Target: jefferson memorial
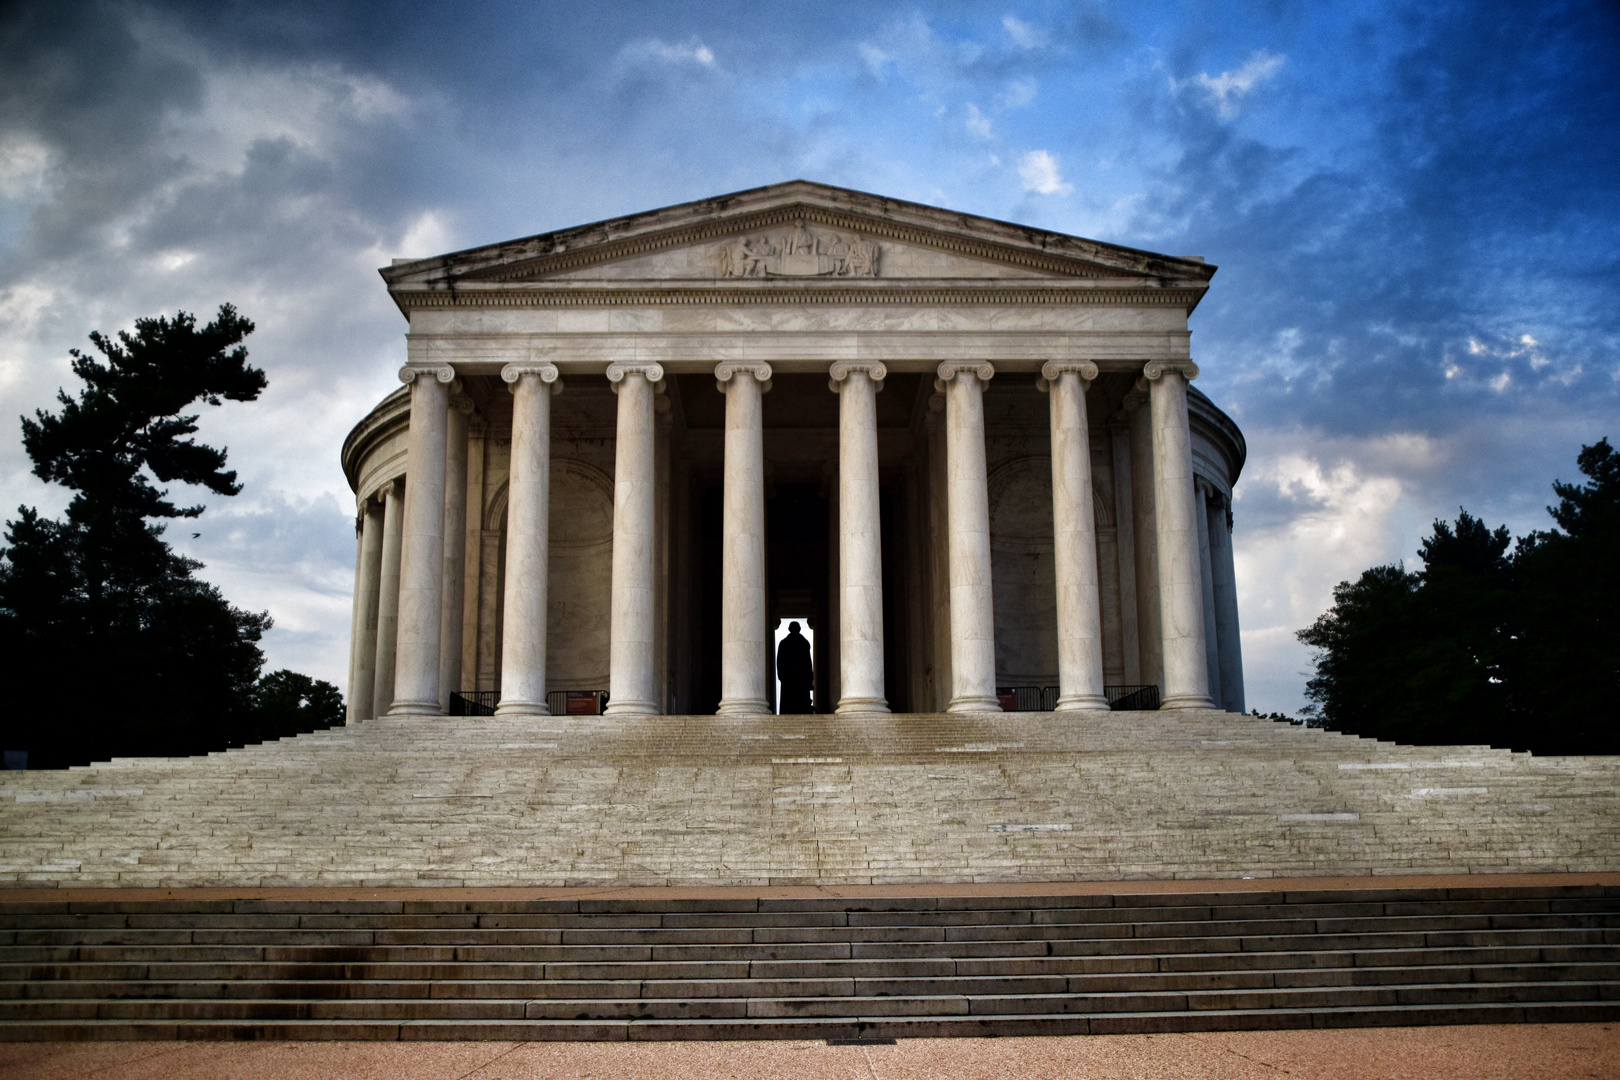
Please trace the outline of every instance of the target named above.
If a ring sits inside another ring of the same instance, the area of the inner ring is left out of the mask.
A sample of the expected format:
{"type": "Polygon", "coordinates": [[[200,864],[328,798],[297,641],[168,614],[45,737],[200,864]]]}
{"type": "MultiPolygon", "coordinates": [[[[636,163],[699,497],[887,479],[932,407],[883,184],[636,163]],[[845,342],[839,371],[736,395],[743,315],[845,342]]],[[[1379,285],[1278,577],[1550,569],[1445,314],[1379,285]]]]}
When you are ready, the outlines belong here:
{"type": "Polygon", "coordinates": [[[358,505],[358,548],[348,702],[350,720],[474,711],[520,716],[564,712],[749,716],[776,712],[773,645],[782,620],[802,620],[814,637],[814,711],[843,714],[1105,710],[1109,708],[1245,709],[1231,538],[1231,494],[1246,455],[1239,427],[1194,387],[1188,320],[1216,270],[1199,256],[1166,256],[799,180],[432,258],[397,260],[381,274],[409,326],[403,383],[352,430],[341,453],[358,505]]]}

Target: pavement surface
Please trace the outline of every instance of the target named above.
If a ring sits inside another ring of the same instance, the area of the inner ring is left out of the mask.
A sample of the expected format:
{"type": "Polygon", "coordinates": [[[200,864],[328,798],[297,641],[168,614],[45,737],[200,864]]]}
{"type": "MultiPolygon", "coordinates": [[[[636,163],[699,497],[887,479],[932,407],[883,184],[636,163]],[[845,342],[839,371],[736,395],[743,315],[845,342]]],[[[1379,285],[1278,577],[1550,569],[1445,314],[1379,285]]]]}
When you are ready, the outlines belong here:
{"type": "Polygon", "coordinates": [[[1620,1077],[1620,1024],[1470,1026],[1071,1037],[903,1040],[893,1045],[838,1045],[799,1041],[662,1043],[178,1043],[0,1044],[0,1076],[8,1080],[157,1080],[326,1080],[639,1080],[755,1080],[1251,1080],[1609,1080],[1620,1077]]]}

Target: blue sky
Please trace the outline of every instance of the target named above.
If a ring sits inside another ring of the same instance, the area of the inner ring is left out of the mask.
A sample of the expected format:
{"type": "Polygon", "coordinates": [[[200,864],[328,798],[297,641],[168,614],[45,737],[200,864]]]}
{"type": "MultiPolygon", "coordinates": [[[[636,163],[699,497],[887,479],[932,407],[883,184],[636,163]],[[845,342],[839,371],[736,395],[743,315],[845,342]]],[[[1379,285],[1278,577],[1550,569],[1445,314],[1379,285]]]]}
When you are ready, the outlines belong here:
{"type": "MultiPolygon", "coordinates": [[[[1620,429],[1620,15],[1613,4],[1368,3],[861,3],[100,4],[10,3],[0,14],[0,416],[29,412],[70,381],[66,349],[142,315],[234,303],[260,326],[249,345],[272,382],[261,403],[208,410],[206,436],[227,443],[247,489],[177,537],[236,603],[273,612],[269,660],[343,682],[353,559],[351,501],[336,460],[343,434],[395,381],[405,330],[374,271],[394,256],[431,254],[801,177],[1174,254],[1201,254],[1222,267],[1192,323],[1202,387],[1243,425],[1252,451],[1234,510],[1250,704],[1277,710],[1299,706],[1309,654],[1291,636],[1327,606],[1332,585],[1376,563],[1412,557],[1430,522],[1463,506],[1518,533],[1545,526],[1552,479],[1573,477],[1577,447],[1620,429]]],[[[0,441],[0,503],[59,510],[66,497],[31,478],[15,429],[0,441]]]]}

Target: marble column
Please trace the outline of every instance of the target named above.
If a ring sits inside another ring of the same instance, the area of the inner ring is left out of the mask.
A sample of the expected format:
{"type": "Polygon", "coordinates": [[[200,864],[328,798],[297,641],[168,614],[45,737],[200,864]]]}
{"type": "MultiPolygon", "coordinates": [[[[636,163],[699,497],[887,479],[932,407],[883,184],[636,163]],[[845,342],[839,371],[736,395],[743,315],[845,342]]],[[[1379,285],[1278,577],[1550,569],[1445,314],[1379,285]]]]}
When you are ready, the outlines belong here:
{"type": "Polygon", "coordinates": [[[887,373],[881,362],[840,362],[831,365],[829,387],[840,395],[839,462],[839,573],[840,697],[836,710],[839,715],[889,712],[885,687],[879,464],[875,398],[887,373]]]}
{"type": "Polygon", "coordinates": [[[607,715],[651,715],[660,712],[655,659],[656,487],[656,426],[655,397],[665,374],[658,364],[611,364],[605,374],[618,397],[617,410],[610,627],[610,696],[607,715]]]}
{"type": "Polygon", "coordinates": [[[402,523],[405,481],[401,479],[388,484],[381,493],[384,503],[382,556],[379,577],[378,610],[374,680],[371,716],[378,717],[387,715],[394,697],[402,544],[402,523]]]}
{"type": "Polygon", "coordinates": [[[496,715],[547,715],[546,682],[549,551],[549,482],[551,423],[550,398],[562,389],[556,366],[549,363],[529,362],[507,364],[500,374],[513,393],[513,424],[508,486],[507,539],[501,657],[501,696],[496,715]]]}
{"type": "Polygon", "coordinates": [[[762,396],[770,387],[771,369],[768,365],[724,362],[714,369],[718,389],[726,395],[723,496],[721,691],[718,715],[752,716],[770,713],[766,662],[768,639],[766,622],[764,481],[762,396]]]}
{"type": "Polygon", "coordinates": [[[440,715],[442,710],[439,693],[440,635],[442,621],[445,494],[449,385],[456,377],[450,365],[402,367],[400,377],[410,388],[411,401],[407,459],[394,694],[389,715],[440,715]]]}
{"type": "Polygon", "coordinates": [[[1234,560],[1229,503],[1224,496],[1208,502],[1208,528],[1210,539],[1221,693],[1220,705],[1228,711],[1242,713],[1246,711],[1234,560]]]}
{"type": "Polygon", "coordinates": [[[1144,381],[1149,389],[1151,409],[1158,576],[1164,681],[1161,709],[1212,708],[1214,704],[1208,692],[1202,588],[1199,562],[1187,400],[1188,379],[1196,377],[1197,367],[1190,361],[1151,361],[1144,366],[1144,381]]]}
{"type": "Polygon", "coordinates": [[[1108,709],[1104,688],[1101,608],[1086,392],[1099,370],[1088,361],[1052,362],[1042,366],[1040,387],[1049,393],[1053,480],[1053,506],[1059,684],[1056,712],[1108,709]]]}
{"type": "Polygon", "coordinates": [[[447,419],[445,482],[443,525],[443,560],[438,687],[441,712],[447,713],[450,693],[461,690],[462,647],[465,587],[468,431],[473,404],[470,398],[460,394],[452,396],[447,419]]]}
{"type": "Polygon", "coordinates": [[[1213,702],[1220,702],[1222,695],[1219,672],[1218,635],[1216,620],[1213,567],[1210,535],[1208,529],[1208,504],[1213,493],[1205,481],[1198,479],[1195,483],[1194,516],[1196,520],[1205,636],[1206,677],[1210,696],[1213,702]]]}
{"type": "Polygon", "coordinates": [[[995,370],[988,362],[947,361],[937,368],[936,387],[946,396],[947,515],[948,523],[952,696],[946,712],[1001,712],[996,690],[994,622],[984,419],[982,392],[995,370]]]}
{"type": "Polygon", "coordinates": [[[368,497],[361,506],[353,622],[351,641],[351,665],[347,719],[349,723],[374,718],[373,705],[378,624],[378,604],[383,555],[384,507],[373,497],[368,497]]]}

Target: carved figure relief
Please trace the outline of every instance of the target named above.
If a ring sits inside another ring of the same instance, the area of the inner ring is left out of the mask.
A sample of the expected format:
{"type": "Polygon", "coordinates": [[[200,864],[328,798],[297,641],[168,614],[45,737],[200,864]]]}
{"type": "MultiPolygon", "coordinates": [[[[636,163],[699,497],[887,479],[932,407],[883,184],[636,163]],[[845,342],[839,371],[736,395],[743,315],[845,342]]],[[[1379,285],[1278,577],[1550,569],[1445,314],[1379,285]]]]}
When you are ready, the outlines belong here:
{"type": "Polygon", "coordinates": [[[867,237],[815,232],[801,221],[785,232],[751,236],[730,241],[721,247],[718,257],[720,277],[877,277],[879,267],[880,247],[867,237]]]}

